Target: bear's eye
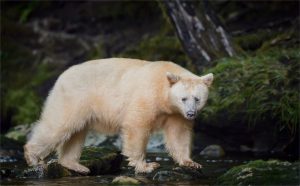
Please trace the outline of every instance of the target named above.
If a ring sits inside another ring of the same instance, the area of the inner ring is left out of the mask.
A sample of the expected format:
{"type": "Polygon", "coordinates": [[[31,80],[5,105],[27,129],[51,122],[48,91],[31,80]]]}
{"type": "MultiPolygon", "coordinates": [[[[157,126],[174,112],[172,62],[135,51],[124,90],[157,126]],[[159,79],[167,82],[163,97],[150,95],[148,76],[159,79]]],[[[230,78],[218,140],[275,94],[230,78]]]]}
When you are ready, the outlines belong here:
{"type": "Polygon", "coordinates": [[[197,103],[198,101],[199,103],[200,99],[196,97],[194,98],[197,103]]]}
{"type": "Polygon", "coordinates": [[[185,97],[183,99],[182,97],[182,102],[184,102],[188,99],[185,97]]]}

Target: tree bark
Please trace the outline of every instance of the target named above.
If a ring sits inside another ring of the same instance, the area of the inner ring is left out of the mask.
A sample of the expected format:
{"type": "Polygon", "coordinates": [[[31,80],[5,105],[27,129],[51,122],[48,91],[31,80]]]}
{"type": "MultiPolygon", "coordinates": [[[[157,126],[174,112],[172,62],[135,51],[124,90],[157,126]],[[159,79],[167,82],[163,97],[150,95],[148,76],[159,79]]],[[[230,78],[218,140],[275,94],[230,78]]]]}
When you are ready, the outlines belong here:
{"type": "Polygon", "coordinates": [[[178,36],[187,54],[191,59],[196,66],[198,71],[201,72],[205,66],[210,66],[214,60],[222,57],[231,56],[235,55],[236,53],[230,38],[225,30],[218,20],[213,11],[209,6],[207,1],[197,1],[175,0],[164,0],[163,4],[166,10],[167,14],[175,28],[178,36]],[[199,8],[199,11],[195,11],[196,7],[199,8]]]}

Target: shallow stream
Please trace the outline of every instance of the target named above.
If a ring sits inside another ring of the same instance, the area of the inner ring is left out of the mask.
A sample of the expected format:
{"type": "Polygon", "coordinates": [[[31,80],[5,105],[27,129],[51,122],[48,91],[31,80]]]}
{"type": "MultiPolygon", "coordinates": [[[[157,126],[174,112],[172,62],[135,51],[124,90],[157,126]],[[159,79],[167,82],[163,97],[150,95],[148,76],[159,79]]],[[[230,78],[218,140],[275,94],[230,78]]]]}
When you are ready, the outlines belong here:
{"type": "MultiPolygon", "coordinates": [[[[1,185],[51,185],[55,186],[64,185],[109,185],[115,177],[122,175],[133,177],[145,183],[144,185],[211,185],[215,183],[216,178],[230,168],[234,166],[246,163],[253,158],[247,157],[227,157],[219,159],[205,159],[199,156],[194,157],[194,161],[195,160],[200,163],[203,167],[201,171],[194,172],[197,174],[194,178],[179,180],[182,178],[179,175],[176,179],[176,174],[171,173],[173,169],[177,167],[169,156],[165,153],[149,153],[147,157],[147,161],[154,161],[159,162],[161,166],[157,172],[150,174],[141,174],[135,175],[132,168],[128,167],[126,161],[123,161],[122,166],[120,172],[112,175],[86,176],[74,177],[65,177],[57,179],[40,179],[18,178],[12,179],[10,178],[1,180],[1,185]],[[162,173],[160,174],[156,173],[158,172],[162,173]]],[[[22,168],[25,164],[7,163],[6,166],[9,167],[15,167],[22,168]]]]}

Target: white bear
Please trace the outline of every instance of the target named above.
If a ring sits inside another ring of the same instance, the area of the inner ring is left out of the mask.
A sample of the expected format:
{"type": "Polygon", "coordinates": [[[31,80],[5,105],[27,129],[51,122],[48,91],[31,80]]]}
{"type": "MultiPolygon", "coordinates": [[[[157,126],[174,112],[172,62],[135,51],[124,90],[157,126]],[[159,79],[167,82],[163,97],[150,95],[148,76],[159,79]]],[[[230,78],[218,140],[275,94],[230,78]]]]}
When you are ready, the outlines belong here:
{"type": "Polygon", "coordinates": [[[89,173],[89,169],[79,163],[82,147],[88,130],[95,130],[107,134],[121,133],[123,141],[122,154],[128,157],[129,165],[135,167],[135,172],[150,172],[159,167],[158,163],[145,161],[145,151],[148,139],[152,132],[160,129],[164,131],[166,147],[171,156],[179,165],[200,168],[201,165],[191,160],[190,156],[191,146],[191,139],[193,123],[198,111],[205,105],[208,95],[208,88],[212,83],[214,74],[208,74],[200,77],[173,63],[163,61],[151,62],[133,59],[119,58],[110,58],[90,61],[71,67],[60,75],[47,99],[39,121],[32,132],[32,136],[24,147],[25,157],[29,165],[37,165],[54,150],[58,152],[59,163],[69,169],[82,173],[89,173]]]}

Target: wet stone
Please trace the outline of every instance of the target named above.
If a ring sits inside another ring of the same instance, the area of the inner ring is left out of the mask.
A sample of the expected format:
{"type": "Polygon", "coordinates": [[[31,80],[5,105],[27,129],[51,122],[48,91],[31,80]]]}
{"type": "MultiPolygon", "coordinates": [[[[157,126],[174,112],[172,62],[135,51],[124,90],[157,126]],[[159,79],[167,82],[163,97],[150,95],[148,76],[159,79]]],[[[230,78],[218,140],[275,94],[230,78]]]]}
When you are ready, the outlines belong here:
{"type": "Polygon", "coordinates": [[[138,180],[134,178],[126,176],[119,176],[115,178],[114,178],[112,182],[113,184],[128,185],[137,185],[142,183],[138,180]]]}
{"type": "Polygon", "coordinates": [[[220,158],[225,156],[225,152],[223,148],[219,145],[209,145],[200,152],[200,155],[208,158],[220,158]]]}
{"type": "Polygon", "coordinates": [[[1,168],[0,171],[0,178],[1,180],[5,178],[15,178],[17,173],[16,172],[14,169],[5,168],[1,168]]]}
{"type": "Polygon", "coordinates": [[[300,163],[298,162],[291,163],[286,161],[271,160],[267,161],[259,160],[255,160],[243,165],[237,166],[230,169],[224,174],[217,179],[217,185],[299,185],[299,177],[300,163]]]}
{"type": "Polygon", "coordinates": [[[205,177],[201,170],[191,169],[193,168],[177,167],[176,167],[171,170],[161,170],[156,172],[152,179],[156,181],[164,182],[175,181],[186,181],[191,180],[204,178],[205,177]]]}
{"type": "MultiPolygon", "coordinates": [[[[115,173],[119,171],[122,160],[123,159],[121,154],[115,151],[107,149],[95,147],[86,147],[83,151],[82,156],[80,160],[80,163],[89,168],[91,172],[87,175],[93,176],[97,175],[115,173]]],[[[69,170],[58,163],[57,160],[50,160],[47,164],[39,165],[35,167],[27,169],[23,172],[23,177],[36,178],[58,178],[70,176],[80,176],[81,174],[71,170],[69,170]]]]}

